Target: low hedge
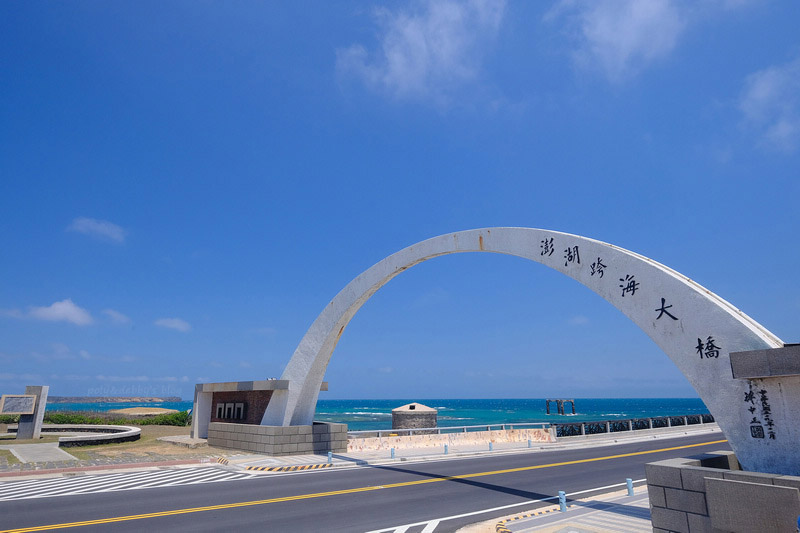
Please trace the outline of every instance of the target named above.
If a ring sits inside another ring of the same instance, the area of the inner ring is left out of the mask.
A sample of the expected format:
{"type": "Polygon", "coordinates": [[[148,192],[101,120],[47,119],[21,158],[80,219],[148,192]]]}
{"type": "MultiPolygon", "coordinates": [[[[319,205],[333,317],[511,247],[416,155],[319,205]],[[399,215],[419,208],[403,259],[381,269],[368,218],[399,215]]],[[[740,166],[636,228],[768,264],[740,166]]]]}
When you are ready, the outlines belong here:
{"type": "MultiPolygon", "coordinates": [[[[44,423],[57,424],[94,424],[127,425],[139,426],[146,425],[187,426],[191,424],[191,417],[187,410],[175,413],[167,413],[153,416],[129,418],[116,414],[96,411],[46,411],[43,419],[44,423]]],[[[16,424],[19,420],[19,415],[0,415],[0,424],[16,424]]]]}

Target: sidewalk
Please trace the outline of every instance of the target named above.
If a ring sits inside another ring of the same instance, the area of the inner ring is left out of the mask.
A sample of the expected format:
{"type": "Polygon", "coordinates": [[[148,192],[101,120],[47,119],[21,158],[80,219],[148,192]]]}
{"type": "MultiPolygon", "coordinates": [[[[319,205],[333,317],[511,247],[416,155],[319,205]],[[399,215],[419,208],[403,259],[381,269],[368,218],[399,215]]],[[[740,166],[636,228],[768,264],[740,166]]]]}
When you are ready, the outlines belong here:
{"type": "MultiPolygon", "coordinates": [[[[717,424],[705,424],[701,426],[678,427],[615,433],[580,437],[565,437],[554,443],[533,443],[530,449],[526,443],[496,443],[489,450],[489,445],[455,446],[449,447],[445,455],[443,447],[432,447],[408,449],[396,449],[392,459],[391,450],[366,451],[332,454],[331,461],[335,467],[388,464],[407,461],[422,461],[443,460],[490,454],[515,453],[531,453],[588,447],[606,446],[641,441],[672,438],[688,435],[713,434],[720,435],[717,424]]],[[[274,457],[255,454],[242,454],[228,455],[229,465],[234,468],[263,467],[274,467],[328,463],[327,455],[316,455],[312,454],[274,457]]]]}
{"type": "MultiPolygon", "coordinates": [[[[45,474],[57,475],[61,472],[73,472],[82,470],[154,468],[161,463],[165,465],[215,463],[219,456],[221,465],[232,470],[246,470],[267,475],[287,467],[328,464],[328,456],[312,454],[274,457],[231,450],[214,450],[204,447],[191,450],[191,455],[187,454],[188,449],[184,447],[182,454],[160,453],[148,453],[146,457],[124,456],[112,459],[98,459],[80,460],[69,454],[69,450],[53,449],[53,457],[43,457],[41,462],[33,456],[27,455],[26,447],[47,445],[18,445],[8,444],[1,447],[11,451],[22,464],[9,464],[0,453],[0,479],[8,479],[18,475],[45,474]]],[[[441,447],[406,449],[396,449],[393,459],[390,450],[366,451],[332,454],[330,464],[335,468],[369,465],[389,464],[407,461],[434,461],[490,454],[531,453],[588,447],[604,446],[648,440],[673,438],[686,435],[710,434],[719,435],[719,427],[715,424],[706,424],[701,426],[678,427],[578,437],[562,438],[556,443],[533,443],[530,449],[526,443],[496,443],[490,451],[489,445],[449,447],[447,455],[441,447]]]]}
{"type": "MultiPolygon", "coordinates": [[[[650,517],[649,502],[646,486],[635,488],[633,496],[628,496],[627,491],[619,491],[585,499],[570,501],[568,495],[568,508],[566,512],[560,512],[558,505],[526,513],[509,516],[494,522],[494,527],[488,531],[503,533],[507,532],[520,533],[538,532],[543,533],[555,533],[644,532],[652,532],[650,517]]],[[[465,528],[464,532],[471,531],[465,528]]]]}

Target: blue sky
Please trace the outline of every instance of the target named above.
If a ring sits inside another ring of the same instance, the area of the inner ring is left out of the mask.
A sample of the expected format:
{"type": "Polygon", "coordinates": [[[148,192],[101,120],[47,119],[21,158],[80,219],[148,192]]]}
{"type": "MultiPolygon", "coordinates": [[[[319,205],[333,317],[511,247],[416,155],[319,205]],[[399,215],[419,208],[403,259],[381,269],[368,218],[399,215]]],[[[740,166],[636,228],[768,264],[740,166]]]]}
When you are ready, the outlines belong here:
{"type": "MultiPolygon", "coordinates": [[[[800,3],[767,1],[639,2],[620,0],[589,2],[167,2],[14,2],[0,6],[0,210],[0,393],[20,393],[27,384],[49,384],[53,395],[174,395],[190,398],[196,382],[259,379],[278,376],[309,325],[333,296],[358,273],[405,246],[442,233],[489,226],[537,227],[585,235],[644,254],[689,276],[728,300],[787,342],[798,342],[798,201],[800,189],[800,3]]],[[[368,302],[349,325],[328,367],[329,398],[631,397],[694,396],[694,391],[665,355],[616,309],[582,286],[536,263],[492,254],[462,254],[431,260],[397,277],[368,302]]]]}

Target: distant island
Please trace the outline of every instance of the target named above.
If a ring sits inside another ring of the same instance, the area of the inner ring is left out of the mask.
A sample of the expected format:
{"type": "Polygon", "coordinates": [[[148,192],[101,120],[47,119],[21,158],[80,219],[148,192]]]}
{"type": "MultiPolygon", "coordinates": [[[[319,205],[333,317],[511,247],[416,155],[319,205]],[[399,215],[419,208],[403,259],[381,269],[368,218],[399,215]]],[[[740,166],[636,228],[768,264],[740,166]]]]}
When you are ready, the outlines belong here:
{"type": "Polygon", "coordinates": [[[56,404],[61,403],[147,403],[178,402],[183,400],[179,397],[98,397],[94,396],[90,397],[75,397],[53,396],[48,396],[47,402],[56,404]]]}

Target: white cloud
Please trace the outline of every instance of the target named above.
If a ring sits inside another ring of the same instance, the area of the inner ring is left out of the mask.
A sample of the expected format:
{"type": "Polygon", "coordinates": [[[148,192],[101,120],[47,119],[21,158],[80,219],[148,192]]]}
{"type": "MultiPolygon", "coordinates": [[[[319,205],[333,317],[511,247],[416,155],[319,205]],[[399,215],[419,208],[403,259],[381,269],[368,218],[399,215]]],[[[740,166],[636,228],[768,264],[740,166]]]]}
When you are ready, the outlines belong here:
{"type": "Polygon", "coordinates": [[[381,29],[379,48],[369,52],[361,43],[337,51],[337,68],[341,74],[353,74],[371,88],[385,91],[397,97],[432,97],[441,102],[454,89],[477,78],[486,48],[499,30],[505,10],[505,0],[470,0],[466,2],[443,1],[418,2],[410,9],[393,11],[386,9],[377,9],[375,16],[381,29]]]}
{"type": "Polygon", "coordinates": [[[102,311],[106,315],[111,319],[111,321],[117,324],[127,324],[131,323],[131,319],[127,316],[115,310],[111,309],[106,309],[102,311]]]}
{"type": "Polygon", "coordinates": [[[575,32],[576,48],[573,55],[577,65],[586,68],[600,68],[611,81],[621,81],[634,75],[649,64],[666,56],[674,49],[687,23],[686,8],[680,8],[672,0],[602,0],[580,3],[568,0],[561,0],[546,17],[546,21],[562,17],[568,18],[568,24],[575,32]]]}
{"type": "Polygon", "coordinates": [[[183,332],[187,332],[191,330],[191,327],[189,323],[179,318],[162,318],[155,321],[154,324],[158,326],[167,328],[172,329],[183,332]]]}
{"type": "Polygon", "coordinates": [[[59,379],[69,381],[85,381],[93,378],[93,376],[72,374],[63,375],[51,374],[50,379],[58,380],[59,379]]]}
{"type": "Polygon", "coordinates": [[[577,315],[572,317],[569,319],[569,324],[579,326],[585,325],[589,323],[589,319],[585,316],[581,315],[577,315]]]}
{"type": "Polygon", "coordinates": [[[118,376],[96,375],[95,379],[99,381],[126,382],[136,381],[137,382],[146,382],[151,380],[151,378],[147,376],[139,375],[141,376],[118,376]]]}
{"type": "Polygon", "coordinates": [[[63,321],[72,323],[76,325],[88,325],[94,323],[91,315],[85,310],[74,304],[71,299],[66,299],[46,307],[32,307],[29,309],[28,316],[35,319],[49,321],[63,321]]]}
{"type": "Polygon", "coordinates": [[[746,124],[755,130],[765,146],[788,152],[795,150],[800,142],[800,56],[794,60],[785,64],[773,66],[751,74],[746,78],[745,86],[739,101],[739,109],[743,113],[746,124]]]}
{"type": "Polygon", "coordinates": [[[421,295],[415,299],[412,305],[414,307],[425,307],[441,305],[449,300],[450,296],[447,291],[440,287],[437,287],[421,295]]]}
{"type": "Polygon", "coordinates": [[[73,220],[66,230],[76,232],[91,236],[97,239],[111,241],[117,243],[123,243],[125,239],[126,233],[124,229],[117,225],[108,221],[94,219],[86,217],[78,217],[73,220]]]}
{"type": "Polygon", "coordinates": [[[273,336],[277,333],[277,329],[273,327],[260,327],[249,330],[249,332],[257,335],[261,335],[269,337],[273,336]]]}
{"type": "Polygon", "coordinates": [[[42,376],[38,374],[34,374],[28,373],[22,374],[8,373],[0,372],[0,381],[27,382],[42,382],[42,376]]]}

